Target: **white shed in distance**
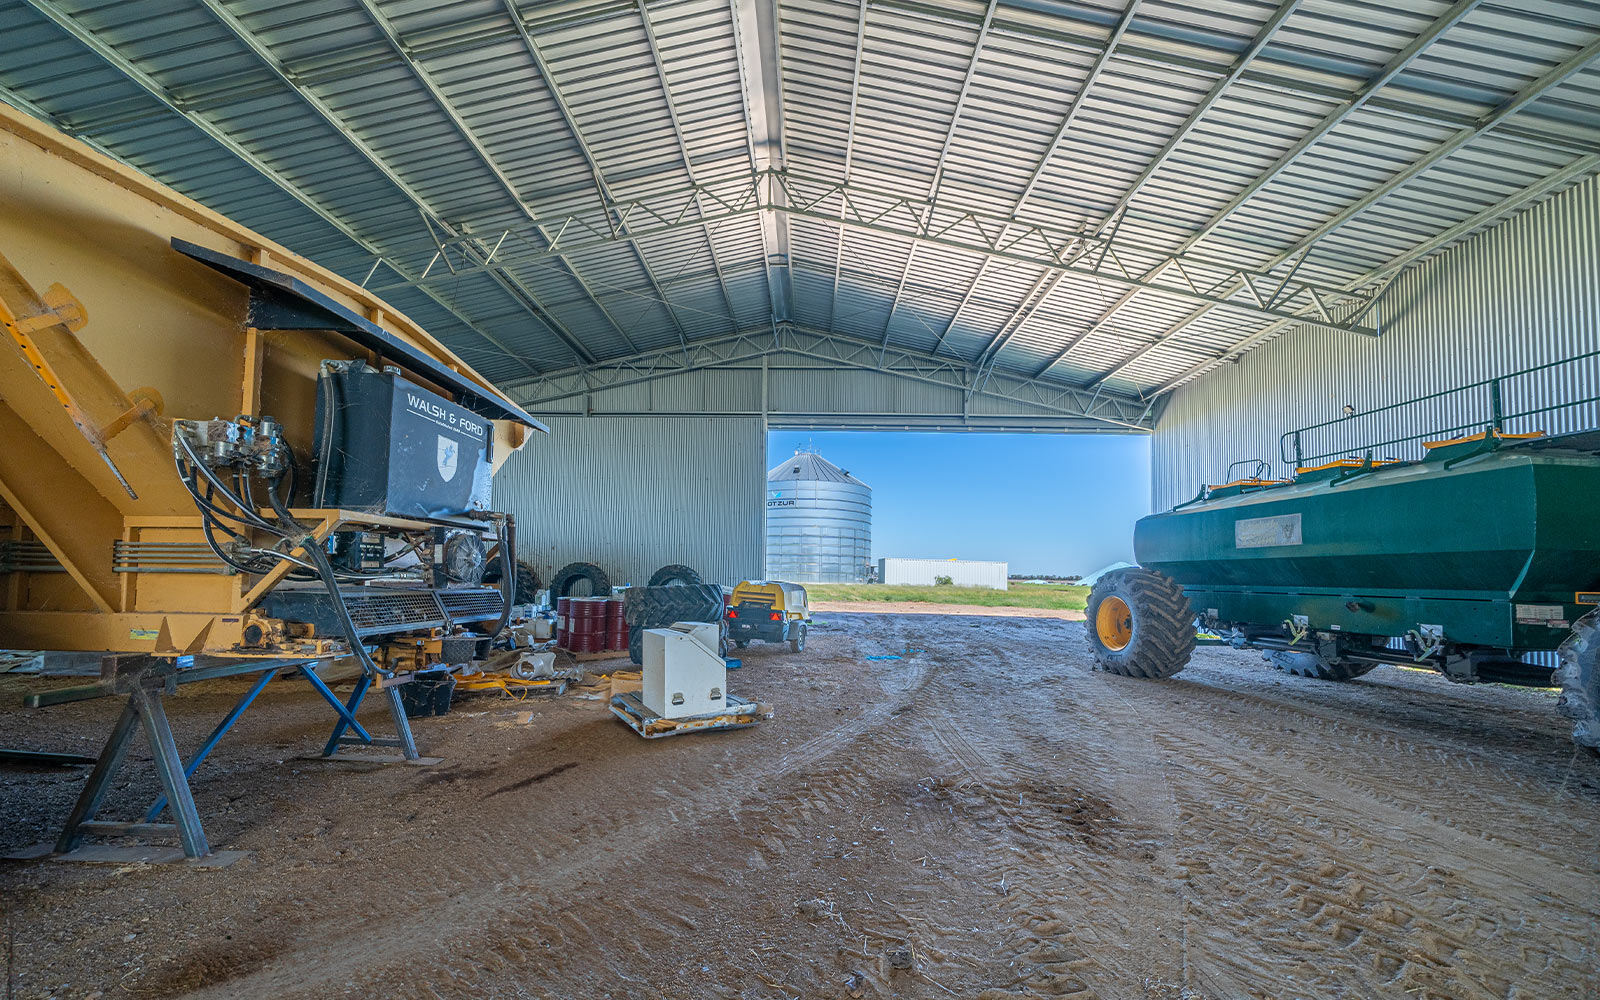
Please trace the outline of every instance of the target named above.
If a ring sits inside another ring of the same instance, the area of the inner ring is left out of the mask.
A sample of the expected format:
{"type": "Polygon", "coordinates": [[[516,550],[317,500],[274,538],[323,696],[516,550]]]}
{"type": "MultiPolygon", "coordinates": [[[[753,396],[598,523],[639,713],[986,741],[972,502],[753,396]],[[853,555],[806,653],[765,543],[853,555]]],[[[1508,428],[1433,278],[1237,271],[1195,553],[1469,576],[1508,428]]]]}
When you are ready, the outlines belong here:
{"type": "Polygon", "coordinates": [[[878,563],[880,581],[885,584],[934,586],[938,577],[948,577],[953,585],[979,587],[1000,590],[1008,590],[1008,563],[1001,561],[977,561],[950,559],[881,558],[878,563]]]}

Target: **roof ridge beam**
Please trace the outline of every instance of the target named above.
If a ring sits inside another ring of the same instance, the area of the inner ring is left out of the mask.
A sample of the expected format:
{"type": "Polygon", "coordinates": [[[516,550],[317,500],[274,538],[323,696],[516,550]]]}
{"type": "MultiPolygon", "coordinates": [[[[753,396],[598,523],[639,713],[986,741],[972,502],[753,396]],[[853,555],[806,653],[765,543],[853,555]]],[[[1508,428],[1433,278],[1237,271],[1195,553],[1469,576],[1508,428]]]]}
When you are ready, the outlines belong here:
{"type": "MultiPolygon", "coordinates": [[[[696,182],[695,169],[688,148],[685,134],[672,93],[659,43],[644,0],[637,0],[637,9],[641,19],[663,94],[663,101],[672,125],[686,173],[692,183],[696,182]]],[[[722,265],[717,252],[710,226],[702,219],[701,228],[724,302],[726,306],[730,323],[734,329],[738,329],[738,319],[722,265]]]]}
{"type": "MultiPolygon", "coordinates": [[[[852,81],[842,186],[848,187],[853,161],[855,132],[859,109],[859,95],[865,44],[865,30],[868,8],[868,0],[857,0],[858,8],[857,36],[852,81]]],[[[848,199],[842,195],[840,209],[829,318],[829,332],[835,331],[836,325],[845,233],[843,222],[848,206],[848,199]]]]}
{"type": "MultiPolygon", "coordinates": [[[[953,109],[949,126],[937,160],[928,198],[930,203],[936,202],[941,188],[947,158],[954,141],[985,42],[988,38],[999,0],[989,0],[983,21],[974,44],[973,52],[953,109]]],[[[895,290],[882,335],[883,345],[887,347],[894,318],[921,243],[914,238],[895,290]]]]}

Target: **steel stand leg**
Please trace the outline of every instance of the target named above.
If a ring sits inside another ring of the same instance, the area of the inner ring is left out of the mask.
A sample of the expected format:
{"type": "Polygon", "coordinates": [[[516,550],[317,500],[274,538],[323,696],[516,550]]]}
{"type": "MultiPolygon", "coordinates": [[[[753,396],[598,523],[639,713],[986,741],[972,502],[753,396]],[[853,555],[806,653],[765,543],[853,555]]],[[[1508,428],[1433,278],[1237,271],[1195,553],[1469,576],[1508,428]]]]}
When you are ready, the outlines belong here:
{"type": "MultiPolygon", "coordinates": [[[[254,685],[248,690],[199,747],[184,770],[185,778],[192,776],[203,761],[224,735],[238,720],[264,688],[279,672],[275,668],[264,672],[254,685]]],[[[168,800],[166,795],[161,795],[144,816],[147,823],[153,823],[158,819],[168,800]]]]}
{"type": "Polygon", "coordinates": [[[80,830],[80,825],[94,818],[102,804],[112,778],[124,760],[139,714],[135,696],[130,696],[66,822],[55,846],[56,853],[70,853],[82,840],[84,835],[80,830]]]}
{"type": "Polygon", "coordinates": [[[141,685],[133,694],[146,735],[154,752],[156,770],[166,793],[185,855],[192,858],[203,857],[210,853],[209,848],[164,709],[159,691],[153,691],[141,685]]]}
{"type": "Polygon", "coordinates": [[[323,756],[329,756],[336,752],[346,730],[351,727],[363,741],[370,744],[373,740],[369,733],[355,720],[355,713],[359,708],[371,684],[371,679],[364,672],[357,680],[351,694],[345,703],[339,703],[332,693],[315,673],[308,669],[306,674],[323,691],[325,696],[340,714],[323,752],[323,756]]]}
{"type": "Polygon", "coordinates": [[[401,697],[398,685],[389,685],[382,689],[397,730],[399,746],[407,760],[416,760],[420,758],[401,697]]]}

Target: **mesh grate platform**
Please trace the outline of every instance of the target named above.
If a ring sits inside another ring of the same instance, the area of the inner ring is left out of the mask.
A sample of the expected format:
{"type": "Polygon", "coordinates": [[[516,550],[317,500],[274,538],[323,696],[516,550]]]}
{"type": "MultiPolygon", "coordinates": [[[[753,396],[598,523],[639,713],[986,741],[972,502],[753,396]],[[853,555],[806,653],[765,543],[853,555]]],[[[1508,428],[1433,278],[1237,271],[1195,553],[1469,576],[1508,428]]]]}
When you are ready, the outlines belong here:
{"type": "MultiPolygon", "coordinates": [[[[492,587],[442,591],[424,590],[387,590],[376,588],[351,588],[343,592],[345,603],[358,632],[363,636],[387,634],[445,626],[448,620],[461,623],[496,619],[504,607],[501,593],[492,587]]],[[[264,597],[259,606],[262,614],[272,618],[312,624],[318,637],[338,638],[343,635],[336,613],[325,591],[311,589],[278,590],[264,597]]]]}

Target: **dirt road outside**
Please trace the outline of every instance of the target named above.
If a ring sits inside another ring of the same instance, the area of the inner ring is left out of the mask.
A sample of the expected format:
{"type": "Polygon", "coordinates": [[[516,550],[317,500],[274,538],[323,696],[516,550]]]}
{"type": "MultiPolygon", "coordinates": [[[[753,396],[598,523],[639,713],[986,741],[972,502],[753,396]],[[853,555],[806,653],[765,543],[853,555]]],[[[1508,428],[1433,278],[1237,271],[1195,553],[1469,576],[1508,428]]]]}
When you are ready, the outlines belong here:
{"type": "MultiPolygon", "coordinates": [[[[432,768],[311,762],[332,719],[302,682],[276,682],[197,776],[197,798],[214,845],[253,852],[226,869],[33,862],[0,866],[8,988],[16,998],[834,998],[1342,998],[1536,1000],[1600,996],[1600,764],[1576,754],[1547,693],[1467,686],[1385,666],[1349,685],[1291,679],[1236,651],[1207,649],[1174,681],[1146,682],[1091,672],[1081,624],[1049,619],[827,612],[802,654],[753,645],[729,686],[774,704],[778,717],[755,729],[645,742],[608,716],[601,701],[471,701],[416,727],[426,751],[447,758],[432,768]]],[[[44,839],[68,810],[82,773],[0,771],[0,836],[10,848],[44,839]]],[[[8,744],[93,752],[117,713],[114,703],[0,713],[8,744]]],[[[169,702],[183,747],[195,746],[243,687],[218,681],[183,689],[169,702]]],[[[108,811],[129,817],[155,794],[147,754],[139,750],[108,811]]],[[[0,705],[14,706],[26,682],[0,677],[0,705]]]]}

